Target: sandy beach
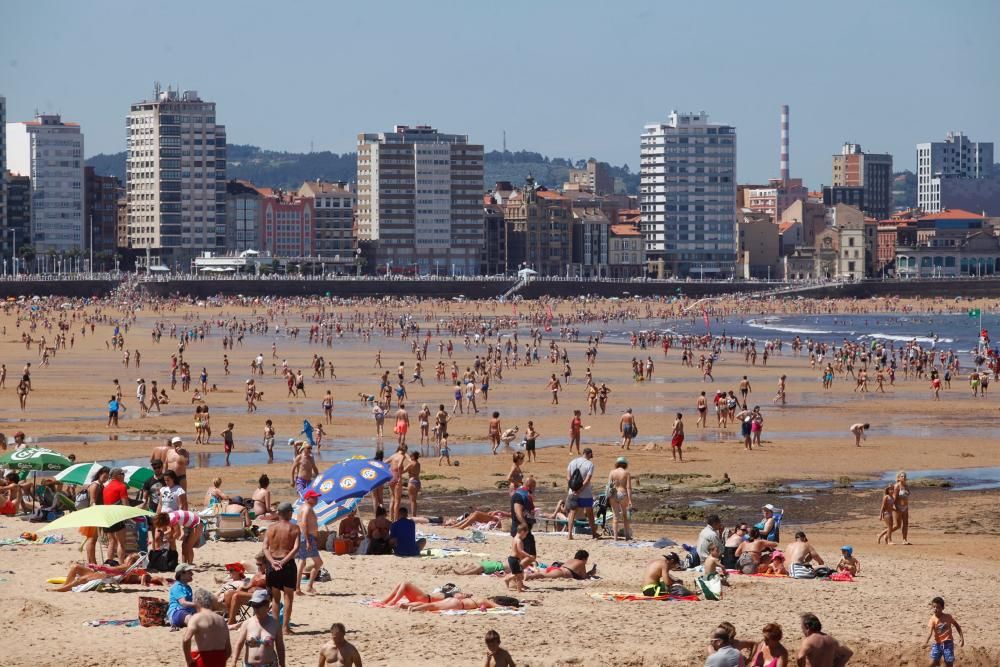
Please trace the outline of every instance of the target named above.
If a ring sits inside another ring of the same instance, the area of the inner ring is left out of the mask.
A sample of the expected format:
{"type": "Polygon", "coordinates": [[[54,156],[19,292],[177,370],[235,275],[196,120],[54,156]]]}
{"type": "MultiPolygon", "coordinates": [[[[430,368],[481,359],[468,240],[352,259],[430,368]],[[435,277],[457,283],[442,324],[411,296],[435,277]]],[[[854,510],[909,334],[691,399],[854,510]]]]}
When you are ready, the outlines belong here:
{"type": "MultiPolygon", "coordinates": [[[[964,368],[935,402],[927,379],[897,377],[885,393],[855,394],[852,380],[838,375],[831,390],[824,390],[806,352],[794,355],[786,332],[782,352],[750,366],[739,351],[724,350],[713,370],[714,382],[704,382],[697,366],[681,366],[681,349],[634,349],[623,336],[607,336],[590,371],[612,389],[606,415],[588,416],[584,387],[588,331],[660,330],[693,320],[681,302],[603,301],[512,304],[334,303],[296,304],[143,304],[124,333],[126,349],[142,353],[138,370],[107,344],[122,310],[103,304],[93,334],[83,319],[98,316],[94,307],[40,309],[53,325],[63,315],[75,341],[44,367],[36,346],[22,343],[30,306],[8,305],[1,316],[0,361],[7,366],[6,386],[0,389],[0,430],[86,461],[147,462],[153,446],[180,434],[192,456],[188,493],[199,508],[210,479],[221,476],[226,493],[250,496],[262,472],[271,476],[274,500],[291,500],[289,438],[298,437],[304,417],[319,425],[325,391],[334,396],[334,416],[318,456],[321,469],[349,454],[375,452],[374,421],[358,393],[375,393],[382,371],[413,370],[412,342],[430,334],[423,384],[406,384],[411,421],[422,405],[452,407],[452,387],[435,381],[439,341],[451,341],[461,371],[487,350],[445,330],[451,318],[518,320],[522,349],[533,318],[580,316],[580,342],[561,341],[558,318],[544,337],[538,364],[506,368],[475,415],[457,414],[450,424],[453,467],[439,466],[435,456],[423,458],[421,516],[454,516],[471,507],[509,510],[503,484],[512,463],[509,450],[492,457],[486,445],[489,414],[498,410],[504,429],[533,420],[539,435],[538,460],[522,467],[540,483],[535,502],[547,513],[564,495],[571,410],[583,410],[583,446],[594,448],[595,487],[602,487],[620,451],[619,417],[631,406],[641,433],[627,454],[636,492],[637,539],[695,543],[706,512],[718,512],[726,526],[759,520],[762,501],[784,506],[783,547],[802,528],[827,562],[836,563],[840,545],[851,544],[864,569],[854,583],[735,576],[719,602],[608,602],[592,594],[639,590],[644,565],[664,550],[606,540],[567,541],[565,535],[538,535],[539,559],[565,561],[579,548],[588,549],[601,579],[534,582],[523,598],[537,603],[518,615],[446,615],[410,613],[359,604],[408,579],[427,591],[450,581],[477,595],[505,594],[500,578],[447,574],[452,565],[508,556],[510,537],[492,532],[481,545],[457,540],[470,532],[422,524],[433,548],[461,547],[473,553],[436,559],[323,555],[333,581],[317,584],[319,595],[295,600],[295,635],[287,639],[289,665],[315,663],[331,622],[341,621],[368,665],[470,665],[484,662],[484,632],[495,628],[519,665],[701,665],[707,657],[709,632],[723,619],[736,625],[739,639],[758,640],[764,623],[778,622],[793,653],[802,637],[798,615],[814,611],[830,633],[856,652],[850,665],[923,665],[929,599],[940,594],[965,631],[966,646],[956,650],[959,665],[1000,665],[1000,643],[988,629],[996,606],[1000,532],[991,519],[1000,511],[1000,491],[951,489],[934,481],[913,480],[909,545],[877,545],[880,478],[889,473],[1000,467],[993,436],[1000,414],[995,396],[972,398],[964,368]],[[748,404],[761,406],[764,418],[763,447],[746,453],[736,428],[718,429],[711,409],[706,429],[695,427],[695,403],[700,391],[735,390],[743,375],[753,384],[748,404]],[[201,367],[207,371],[213,435],[209,445],[194,445],[192,394],[170,389],[170,355],[178,351],[170,328],[207,326],[205,340],[192,340],[184,352],[196,385],[201,367]],[[160,413],[140,418],[133,387],[140,377],[166,388],[172,400],[160,413]],[[573,374],[552,406],[546,381],[564,367],[545,358],[550,340],[567,349],[573,374]],[[251,358],[265,357],[265,374],[256,378],[265,395],[257,413],[247,415],[243,391],[251,358]],[[247,333],[241,345],[223,350],[223,323],[269,321],[268,334],[247,333]],[[106,428],[106,406],[114,377],[120,380],[128,410],[117,429],[106,428]],[[685,414],[684,463],[671,461],[669,442],[674,413],[685,414]],[[287,398],[281,361],[304,372],[307,398],[287,398]],[[344,336],[310,344],[307,329],[318,320],[340,322],[344,336]],[[277,462],[266,464],[260,443],[264,419],[274,420],[277,462]],[[408,313],[422,331],[408,340],[380,332],[408,313]],[[23,413],[14,390],[24,364],[31,361],[33,389],[23,413]],[[656,366],[652,381],[633,382],[630,359],[650,357],[656,366]],[[231,420],[235,426],[234,465],[225,468],[220,433],[231,420]],[[310,378],[315,353],[334,363],[337,379],[310,378]],[[780,375],[787,375],[787,406],[771,403],[780,375]],[[859,449],[848,428],[861,421],[872,425],[859,449]],[[368,342],[352,329],[377,323],[368,342]],[[150,335],[157,323],[165,330],[159,343],[150,335]],[[223,355],[230,357],[231,375],[224,374],[223,355]]],[[[160,628],[86,625],[91,621],[136,619],[139,595],[167,598],[167,591],[126,584],[121,592],[51,593],[46,582],[80,558],[80,536],[71,532],[67,544],[11,544],[0,546],[0,586],[8,602],[0,626],[17,640],[7,661],[13,664],[141,665],[183,664],[179,634],[160,628]]],[[[970,303],[875,301],[871,302],[712,304],[705,318],[720,319],[807,312],[962,312],[970,303]]],[[[196,552],[195,586],[216,590],[228,561],[252,563],[258,542],[210,542],[196,552]]],[[[0,541],[42,527],[11,517],[0,517],[0,541]]],[[[389,412],[385,437],[386,455],[396,449],[389,412]]],[[[372,502],[361,502],[362,520],[372,518],[372,502]]],[[[31,336],[56,336],[40,322],[31,336]]],[[[408,441],[420,443],[415,426],[408,441]]],[[[695,575],[680,573],[689,586],[695,575]]]]}

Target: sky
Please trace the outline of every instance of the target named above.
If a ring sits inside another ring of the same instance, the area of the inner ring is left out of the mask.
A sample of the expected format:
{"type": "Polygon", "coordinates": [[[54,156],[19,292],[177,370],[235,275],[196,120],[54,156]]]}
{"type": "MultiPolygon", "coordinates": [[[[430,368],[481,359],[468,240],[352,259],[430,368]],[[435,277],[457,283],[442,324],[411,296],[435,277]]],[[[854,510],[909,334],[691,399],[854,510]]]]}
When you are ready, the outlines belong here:
{"type": "Polygon", "coordinates": [[[831,157],[846,142],[861,143],[865,151],[893,153],[897,169],[914,167],[916,142],[942,139],[949,130],[963,131],[974,140],[1000,142],[1000,1],[964,0],[714,1],[486,0],[220,1],[2,0],[0,7],[0,94],[7,97],[8,121],[31,119],[35,110],[58,113],[82,125],[87,155],[125,150],[124,120],[131,103],[152,97],[154,82],[200,92],[202,99],[217,102],[217,121],[226,125],[229,141],[288,151],[354,151],[357,133],[390,130],[394,124],[429,124],[445,132],[462,133],[491,150],[500,148],[506,130],[507,146],[575,160],[592,157],[638,170],[639,137],[646,123],[665,121],[670,111],[708,111],[712,120],[738,128],[738,182],[760,183],[779,174],[779,105],[791,106],[791,171],[813,189],[830,182],[831,157]]]}

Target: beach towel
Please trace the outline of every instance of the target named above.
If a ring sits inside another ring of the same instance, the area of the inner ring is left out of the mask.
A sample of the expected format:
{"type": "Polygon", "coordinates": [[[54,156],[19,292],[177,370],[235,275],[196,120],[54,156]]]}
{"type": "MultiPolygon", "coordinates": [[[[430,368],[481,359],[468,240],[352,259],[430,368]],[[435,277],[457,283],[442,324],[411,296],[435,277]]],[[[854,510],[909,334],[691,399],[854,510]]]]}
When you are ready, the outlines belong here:
{"type": "Polygon", "coordinates": [[[652,541],[613,541],[610,546],[621,548],[653,548],[656,543],[652,541]]]}
{"type": "Polygon", "coordinates": [[[617,602],[636,601],[701,601],[697,595],[683,596],[667,595],[653,596],[645,596],[640,593],[618,592],[595,592],[590,594],[591,597],[597,600],[617,602]]]}
{"type": "Polygon", "coordinates": [[[88,621],[84,622],[83,625],[89,627],[113,626],[136,627],[140,625],[138,617],[134,619],[104,619],[88,621]]]}
{"type": "Polygon", "coordinates": [[[475,553],[459,548],[435,548],[433,549],[424,549],[419,556],[423,559],[438,559],[459,556],[470,556],[478,558],[485,558],[489,554],[481,553],[475,553]]]}
{"type": "Polygon", "coordinates": [[[827,578],[831,581],[844,582],[852,583],[856,581],[854,577],[850,573],[846,572],[838,572],[831,575],[827,578]]]}
{"type": "Polygon", "coordinates": [[[470,610],[448,610],[436,612],[430,612],[445,616],[478,615],[489,616],[512,615],[523,615],[525,612],[521,609],[517,609],[506,607],[470,610]]]}
{"type": "Polygon", "coordinates": [[[696,583],[698,588],[706,600],[714,601],[718,601],[722,599],[722,579],[716,575],[708,577],[700,576],[696,578],[696,583]]]}
{"type": "Polygon", "coordinates": [[[766,573],[756,573],[747,576],[763,577],[772,578],[790,578],[790,576],[786,574],[766,573]]]}

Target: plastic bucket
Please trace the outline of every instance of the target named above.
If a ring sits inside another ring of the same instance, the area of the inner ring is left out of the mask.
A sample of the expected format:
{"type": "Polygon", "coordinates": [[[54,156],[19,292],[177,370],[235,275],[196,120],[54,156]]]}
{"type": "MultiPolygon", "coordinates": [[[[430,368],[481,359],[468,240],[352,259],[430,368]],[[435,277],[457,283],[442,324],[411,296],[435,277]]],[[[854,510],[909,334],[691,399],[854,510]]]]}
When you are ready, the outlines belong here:
{"type": "Polygon", "coordinates": [[[334,541],[334,553],[337,555],[346,555],[350,553],[352,545],[350,541],[344,539],[336,538],[334,541]]]}

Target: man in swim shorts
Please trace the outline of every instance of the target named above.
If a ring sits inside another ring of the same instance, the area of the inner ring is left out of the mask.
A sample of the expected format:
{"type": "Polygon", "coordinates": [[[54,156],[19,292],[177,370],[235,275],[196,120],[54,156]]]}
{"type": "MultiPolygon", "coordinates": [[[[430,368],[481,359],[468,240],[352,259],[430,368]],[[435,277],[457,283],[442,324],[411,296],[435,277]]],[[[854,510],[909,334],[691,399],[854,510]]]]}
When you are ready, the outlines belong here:
{"type": "Polygon", "coordinates": [[[680,583],[670,575],[670,570],[681,570],[679,558],[676,553],[668,553],[649,562],[646,569],[642,589],[642,594],[647,597],[656,597],[667,595],[671,586],[680,583]]]}
{"type": "Polygon", "coordinates": [[[200,588],[192,594],[195,611],[189,618],[183,634],[182,647],[186,665],[190,667],[226,667],[232,650],[228,628],[224,618],[211,609],[216,599],[209,591],[200,588]],[[192,642],[198,647],[192,650],[192,642]]]}
{"type": "Polygon", "coordinates": [[[263,550],[269,564],[266,582],[272,598],[272,617],[278,620],[282,592],[284,592],[284,631],[289,632],[294,595],[297,588],[298,571],[294,559],[299,549],[301,535],[299,526],[291,523],[293,508],[289,502],[283,502],[277,508],[278,520],[266,531],[263,550]]]}
{"type": "Polygon", "coordinates": [[[308,588],[303,592],[310,595],[315,594],[314,584],[323,564],[318,547],[318,523],[314,508],[321,495],[314,489],[307,489],[303,496],[304,501],[300,507],[296,518],[301,534],[297,556],[298,563],[299,561],[296,593],[302,594],[301,583],[302,578],[308,573],[308,588]],[[311,559],[311,563],[306,562],[311,559]]]}

